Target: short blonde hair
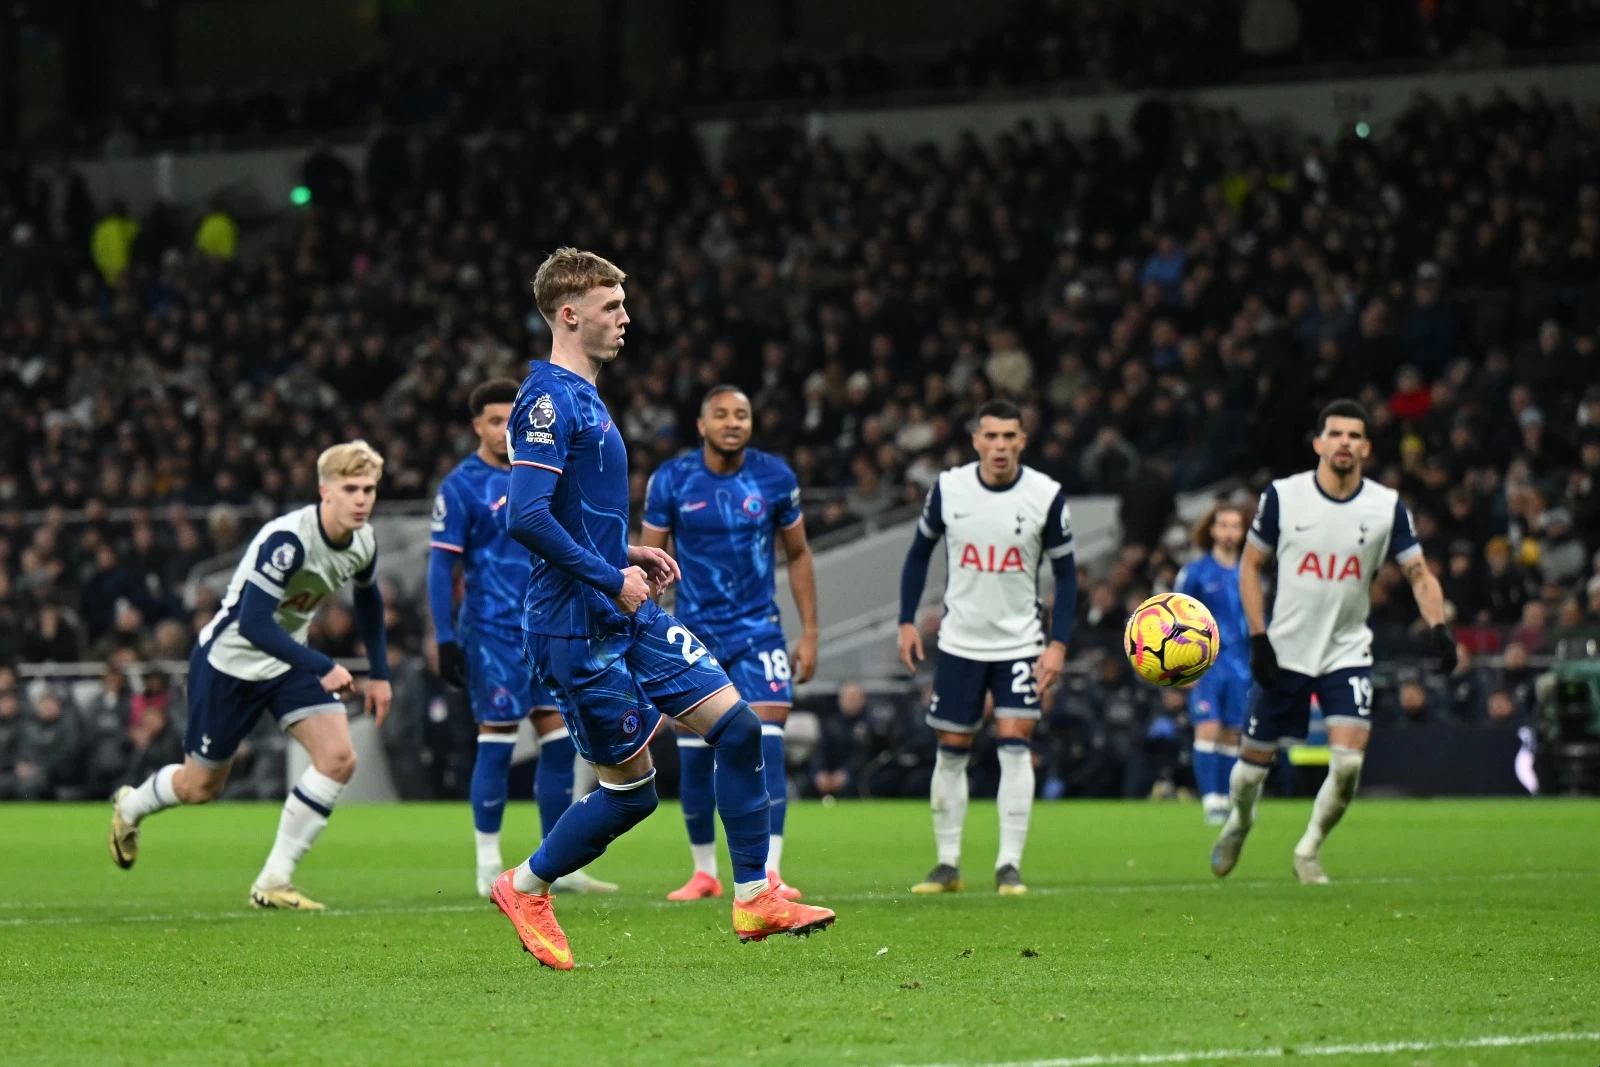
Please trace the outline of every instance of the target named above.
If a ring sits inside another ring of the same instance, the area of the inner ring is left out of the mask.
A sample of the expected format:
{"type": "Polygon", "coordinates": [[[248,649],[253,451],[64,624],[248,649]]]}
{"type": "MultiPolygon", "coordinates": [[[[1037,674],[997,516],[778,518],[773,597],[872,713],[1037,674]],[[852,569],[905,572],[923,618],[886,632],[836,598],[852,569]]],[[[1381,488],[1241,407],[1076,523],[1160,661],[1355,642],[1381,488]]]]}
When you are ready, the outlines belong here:
{"type": "Polygon", "coordinates": [[[598,254],[563,246],[549,255],[538,268],[531,283],[537,307],[547,321],[553,321],[560,306],[570,298],[584,294],[596,287],[616,287],[626,279],[626,273],[598,254]]]}
{"type": "Polygon", "coordinates": [[[375,480],[381,479],[384,463],[383,457],[363,439],[352,441],[332,446],[321,453],[317,461],[317,470],[320,483],[327,484],[342,478],[372,476],[375,480]]]}

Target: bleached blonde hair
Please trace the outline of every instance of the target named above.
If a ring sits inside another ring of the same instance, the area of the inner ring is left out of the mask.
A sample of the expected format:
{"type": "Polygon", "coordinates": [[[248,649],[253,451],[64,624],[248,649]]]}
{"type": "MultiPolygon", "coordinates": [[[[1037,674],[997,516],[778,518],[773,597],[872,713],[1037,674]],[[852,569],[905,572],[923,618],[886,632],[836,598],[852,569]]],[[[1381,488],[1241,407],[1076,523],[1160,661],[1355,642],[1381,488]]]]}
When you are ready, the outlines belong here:
{"type": "Polygon", "coordinates": [[[383,457],[363,439],[352,441],[332,446],[321,453],[317,461],[318,478],[321,483],[326,484],[345,478],[370,475],[375,479],[381,479],[384,463],[383,457]]]}

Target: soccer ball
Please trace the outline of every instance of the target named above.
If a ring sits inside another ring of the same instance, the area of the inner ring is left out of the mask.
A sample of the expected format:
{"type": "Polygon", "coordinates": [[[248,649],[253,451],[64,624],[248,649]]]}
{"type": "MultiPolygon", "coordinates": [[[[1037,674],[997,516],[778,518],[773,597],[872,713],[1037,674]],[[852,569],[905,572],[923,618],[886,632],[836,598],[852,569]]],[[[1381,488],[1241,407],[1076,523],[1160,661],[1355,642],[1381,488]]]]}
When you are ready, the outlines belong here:
{"type": "Polygon", "coordinates": [[[1180,593],[1164,593],[1151,597],[1140,605],[1128,620],[1124,632],[1125,652],[1136,672],[1147,681],[1165,687],[1188,685],[1203,676],[1215,662],[1220,648],[1220,640],[1216,621],[1207,608],[1195,598],[1180,593]]]}

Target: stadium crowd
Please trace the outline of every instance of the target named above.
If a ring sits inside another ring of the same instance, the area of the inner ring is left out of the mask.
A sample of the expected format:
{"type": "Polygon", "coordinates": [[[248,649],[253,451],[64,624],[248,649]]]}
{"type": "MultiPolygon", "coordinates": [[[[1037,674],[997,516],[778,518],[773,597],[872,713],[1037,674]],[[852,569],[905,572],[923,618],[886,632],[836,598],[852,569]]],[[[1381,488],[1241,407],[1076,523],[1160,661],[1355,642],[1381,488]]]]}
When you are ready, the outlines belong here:
{"type": "MultiPolygon", "coordinates": [[[[1187,547],[1172,519],[1176,492],[1304,468],[1310,415],[1332,396],[1359,395],[1373,413],[1375,476],[1405,492],[1455,610],[1458,635],[1468,654],[1505,653],[1505,667],[1442,679],[1399,673],[1380,687],[1379,714],[1397,722],[1523,720],[1532,700],[1526,658],[1600,628],[1600,401],[1595,258],[1600,246],[1600,111],[1500,96],[1479,107],[1422,100],[1380,139],[1263,141],[1229,115],[1148,102],[1129,133],[1022,125],[994,140],[892,154],[875,140],[840,147],[774,120],[735,123],[716,174],[680,113],[626,109],[605,136],[582,114],[554,121],[534,112],[474,144],[438,125],[418,145],[380,124],[360,173],[319,144],[304,163],[312,206],[264,235],[259,257],[196,238],[226,205],[190,221],[165,208],[135,222],[116,204],[94,205],[68,167],[43,177],[15,167],[0,191],[0,662],[107,660],[100,698],[75,708],[60,689],[0,683],[1,790],[46,780],[100,792],[117,750],[132,760],[170,735],[165,682],[126,683],[131,662],[182,658],[216,600],[184,586],[192,564],[240,544],[258,516],[314,497],[312,457],[335,440],[364,435],[386,455],[385,498],[422,500],[472,442],[462,431],[465,394],[488,375],[513,374],[544,342],[524,284],[542,250],[567,243],[604,250],[631,271],[628,367],[601,383],[630,445],[636,505],[653,466],[693,443],[697,399],[710,384],[733,380],[755,399],[758,443],[791,459],[818,534],[920,499],[938,469],[967,460],[963,422],[981,401],[1002,394],[1023,403],[1031,462],[1075,492],[1120,494],[1127,547],[1105,574],[1086,575],[1073,653],[1093,663],[1059,691],[1036,751],[1060,792],[1139,792],[1182,758],[1182,700],[1134,685],[1115,648],[1129,604],[1170,583],[1187,547]],[[1087,754],[1123,755],[1085,779],[1087,754]]],[[[1411,600],[1389,574],[1374,589],[1374,622],[1385,657],[1401,656],[1417,633],[1411,600]]],[[[421,673],[426,636],[418,611],[390,591],[391,643],[421,673]]],[[[810,778],[862,769],[835,764],[854,705],[841,698],[810,778]]],[[[313,640],[330,652],[358,651],[348,613],[331,605],[313,640]]],[[[915,698],[900,699],[894,731],[915,767],[915,698]]]]}
{"type": "MultiPolygon", "coordinates": [[[[647,95],[666,107],[706,112],[787,104],[838,107],[902,97],[946,99],[1072,83],[1130,90],[1181,88],[1229,82],[1255,74],[1291,76],[1310,68],[1410,60],[1462,66],[1501,65],[1509,52],[1546,52],[1585,46],[1600,38],[1600,12],[1584,0],[1550,0],[1514,5],[1481,0],[1435,3],[1304,4],[1293,0],[1205,0],[1181,4],[1026,0],[992,30],[935,44],[891,51],[873,48],[860,33],[843,34],[838,47],[819,53],[792,43],[764,63],[732,62],[713,46],[672,58],[647,95]]],[[[381,34],[367,59],[335,74],[304,80],[129,88],[99,122],[63,123],[42,132],[39,145],[79,155],[119,156],[165,148],[201,148],[292,140],[362,129],[378,115],[402,129],[420,129],[445,121],[462,135],[518,126],[529,107],[552,113],[620,104],[630,93],[623,79],[579,98],[577,77],[560,42],[541,41],[537,51],[514,30],[503,35],[505,54],[487,63],[482,54],[438,64],[420,62],[395,39],[381,34]]]]}

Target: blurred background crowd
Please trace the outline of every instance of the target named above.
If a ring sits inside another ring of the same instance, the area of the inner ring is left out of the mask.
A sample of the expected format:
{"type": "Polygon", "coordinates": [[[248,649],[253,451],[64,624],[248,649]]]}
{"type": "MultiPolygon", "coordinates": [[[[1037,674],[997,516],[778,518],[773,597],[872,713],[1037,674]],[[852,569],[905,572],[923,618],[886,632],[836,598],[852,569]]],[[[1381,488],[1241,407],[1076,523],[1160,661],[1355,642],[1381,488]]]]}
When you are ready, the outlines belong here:
{"type": "MultiPolygon", "coordinates": [[[[173,757],[181,735],[181,678],[140,665],[183,659],[217,602],[194,568],[238,548],[266,516],[315,498],[313,456],[334,441],[364,436],[385,454],[384,500],[422,503],[473,442],[465,427],[465,395],[487,376],[513,375],[547,343],[525,285],[543,251],[565,243],[601,250],[633,275],[628,366],[601,383],[629,443],[635,507],[656,464],[693,445],[702,392],[730,380],[755,400],[757,445],[787,456],[804,490],[809,532],[819,538],[916,506],[938,470],[967,460],[966,419],[983,400],[1004,395],[1023,405],[1029,461],[1076,493],[1119,497],[1124,546],[1116,559],[1083,574],[1072,673],[1054,693],[1035,749],[1047,795],[1143,795],[1184,782],[1188,727],[1182,696],[1135,685],[1117,647],[1129,606],[1169,585],[1192,551],[1176,497],[1218,483],[1247,503],[1265,480],[1309,465],[1305,433],[1319,405],[1355,395],[1373,412],[1374,477],[1404,493],[1453,608],[1463,667],[1445,679],[1406,665],[1423,634],[1400,575],[1385,571],[1373,589],[1380,724],[1523,724],[1534,712],[1530,659],[1600,635],[1600,110],[1555,99],[1419,100],[1389,129],[1316,137],[1249,130],[1234,113],[1151,95],[1125,128],[1022,123],[996,138],[892,152],[876,137],[838,145],[776,109],[735,118],[713,168],[685,109],[774,98],[866,99],[888,90],[1038,85],[1083,77],[1149,87],[1223,81],[1274,63],[1451,56],[1579,38],[1597,28],[1595,6],[1562,0],[1510,6],[1497,24],[1472,5],[1369,5],[1324,27],[1286,1],[1187,5],[1171,16],[1141,6],[1035,3],[989,39],[953,42],[935,62],[879,58],[858,39],[825,56],[787,52],[763,71],[728,71],[714,55],[674,65],[672,86],[598,116],[567,95],[575,79],[513,56],[502,69],[426,68],[392,55],[319,83],[129,94],[103,126],[53,132],[74,150],[115,152],[257,131],[301,139],[363,125],[364,162],[354,168],[323,139],[304,158],[300,207],[265,219],[221,196],[197,211],[96,202],[75,166],[12,156],[0,174],[0,677],[0,796],[99,795],[173,757]],[[104,663],[103,681],[65,686],[10,664],[104,663]],[[1262,52],[1245,43],[1264,20],[1288,7],[1294,42],[1262,52]]],[[[808,699],[819,726],[795,773],[797,788],[828,794],[919,794],[933,754],[918,688],[866,679],[808,699]]],[[[425,611],[390,584],[390,646],[416,681],[396,720],[417,790],[464,791],[472,736],[463,704],[428,674],[425,611]]],[[[335,656],[360,654],[348,610],[330,602],[312,642],[335,656]]],[[[269,730],[252,745],[262,777],[240,774],[235,789],[267,789],[284,753],[269,730]]]]}

